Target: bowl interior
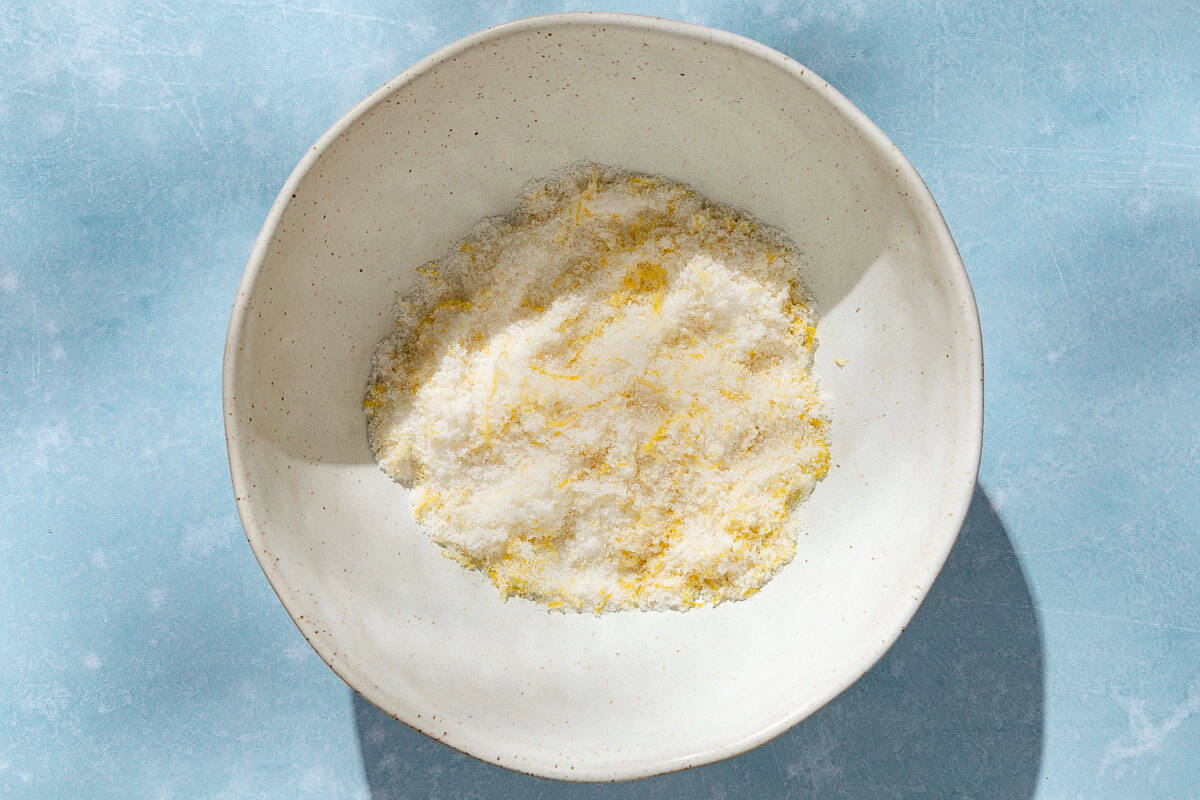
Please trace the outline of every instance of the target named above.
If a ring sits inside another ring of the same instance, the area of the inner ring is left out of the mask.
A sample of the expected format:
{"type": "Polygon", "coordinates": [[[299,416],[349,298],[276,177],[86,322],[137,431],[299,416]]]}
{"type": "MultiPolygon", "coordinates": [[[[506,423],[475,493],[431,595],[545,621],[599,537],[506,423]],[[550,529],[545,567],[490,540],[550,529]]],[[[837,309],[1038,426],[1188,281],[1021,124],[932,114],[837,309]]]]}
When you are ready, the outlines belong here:
{"type": "Polygon", "coordinates": [[[226,351],[226,416],[235,489],[249,539],[278,594],[320,656],[368,699],[414,727],[485,760],[537,774],[586,780],[634,777],[710,761],[745,750],[814,711],[871,666],[910,618],[949,551],[966,509],[978,462],[982,395],[978,322],[966,277],[934,203],[908,163],[865,118],[822,81],[780,54],[734,36],[678,23],[611,15],[562,15],[517,22],[470,37],[416,65],[359,106],[306,156],[271,213],[238,296],[226,351]],[[378,471],[367,445],[361,403],[371,350],[389,329],[393,296],[414,278],[414,268],[445,251],[481,217],[509,210],[525,182],[582,159],[669,176],[784,229],[807,255],[803,276],[820,312],[816,369],[833,418],[831,472],[801,510],[806,531],[795,561],[751,600],[682,613],[554,614],[525,600],[502,601],[487,579],[444,558],[412,521],[406,491],[378,471]]]}

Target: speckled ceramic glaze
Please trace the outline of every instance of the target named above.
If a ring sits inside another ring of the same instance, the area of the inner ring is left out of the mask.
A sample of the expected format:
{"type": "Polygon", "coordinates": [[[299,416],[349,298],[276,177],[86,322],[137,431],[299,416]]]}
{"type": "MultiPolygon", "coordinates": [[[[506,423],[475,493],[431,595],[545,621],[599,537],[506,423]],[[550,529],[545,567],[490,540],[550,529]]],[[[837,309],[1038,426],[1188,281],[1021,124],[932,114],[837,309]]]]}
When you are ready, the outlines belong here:
{"type": "Polygon", "coordinates": [[[620,15],[565,14],[529,19],[485,30],[439,51],[380,88],[335,125],[302,159],[270,212],[238,292],[225,353],[224,402],[232,477],[246,534],[268,578],[308,641],[339,675],[376,705],[429,735],[487,761],[539,775],[576,779],[624,779],[688,767],[743,752],[806,717],[865,672],[899,635],[944,563],[970,501],[981,446],[982,356],[977,314],[965,272],[938,209],[914,169],[873,124],[821,79],[778,52],[731,34],[682,23],[620,15]],[[784,229],[807,255],[803,276],[821,312],[816,369],[832,413],[832,468],[801,512],[806,531],[795,560],[751,600],[683,613],[556,614],[525,600],[502,601],[487,579],[448,560],[412,521],[407,492],[378,471],[368,448],[361,404],[372,347],[389,331],[393,295],[414,280],[414,268],[442,253],[480,218],[510,209],[524,182],[583,159],[669,176],[784,229]]]}

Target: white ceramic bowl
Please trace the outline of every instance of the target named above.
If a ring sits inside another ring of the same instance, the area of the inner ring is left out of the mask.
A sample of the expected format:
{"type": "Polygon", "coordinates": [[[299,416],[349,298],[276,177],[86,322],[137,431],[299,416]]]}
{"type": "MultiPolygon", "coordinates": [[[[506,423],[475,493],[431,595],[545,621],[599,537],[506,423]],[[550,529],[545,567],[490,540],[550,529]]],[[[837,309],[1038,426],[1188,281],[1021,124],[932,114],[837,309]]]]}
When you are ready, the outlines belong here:
{"type": "Polygon", "coordinates": [[[736,35],[688,24],[627,15],[561,14],[523,20],[477,32],[419,62],[369,96],[327,132],[301,160],[272,208],[250,259],[233,310],[225,355],[224,404],[232,478],[246,534],[268,578],[305,637],[339,676],[386,712],[445,743],[492,763],[548,777],[597,780],[639,777],[705,763],[746,751],[803,719],[861,676],[895,640],[933,582],[964,520],[977,470],[982,427],[982,352],[977,314],[966,274],[934,201],[911,165],[871,122],[820,78],[784,55],[736,35]],[[784,229],[809,257],[803,274],[821,313],[816,370],[833,416],[831,472],[801,510],[807,530],[795,560],[751,600],[683,613],[556,614],[525,600],[502,601],[489,581],[443,557],[410,516],[407,492],[378,471],[368,448],[361,405],[371,349],[388,332],[394,294],[412,281],[414,268],[440,254],[482,217],[510,209],[524,182],[583,159],[669,176],[784,229]]]}

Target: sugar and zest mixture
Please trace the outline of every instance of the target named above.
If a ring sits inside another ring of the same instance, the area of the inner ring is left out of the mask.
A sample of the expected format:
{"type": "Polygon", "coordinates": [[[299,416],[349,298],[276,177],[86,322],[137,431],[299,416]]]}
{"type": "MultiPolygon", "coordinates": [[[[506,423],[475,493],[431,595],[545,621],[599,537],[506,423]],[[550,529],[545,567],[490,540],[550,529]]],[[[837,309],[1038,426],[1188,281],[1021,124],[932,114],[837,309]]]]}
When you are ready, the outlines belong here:
{"type": "Polygon", "coordinates": [[[788,510],[810,493],[829,466],[828,424],[811,370],[816,320],[803,288],[795,283],[798,253],[784,238],[676,183],[586,166],[528,188],[513,216],[484,221],[453,254],[421,268],[422,285],[399,301],[396,332],[378,347],[364,404],[374,453],[385,473],[413,488],[413,513],[447,554],[466,566],[483,570],[502,592],[573,610],[680,609],[750,596],[794,557],[797,534],[788,510]]]}

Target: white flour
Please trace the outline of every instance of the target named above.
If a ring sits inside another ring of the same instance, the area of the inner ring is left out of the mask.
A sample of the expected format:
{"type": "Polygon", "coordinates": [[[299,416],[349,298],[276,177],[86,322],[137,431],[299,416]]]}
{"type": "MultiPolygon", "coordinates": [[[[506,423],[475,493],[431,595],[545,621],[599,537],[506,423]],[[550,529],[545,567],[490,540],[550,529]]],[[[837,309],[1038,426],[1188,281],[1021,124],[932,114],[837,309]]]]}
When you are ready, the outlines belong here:
{"type": "Polygon", "coordinates": [[[426,284],[398,304],[397,331],[377,348],[365,404],[372,446],[383,470],[413,489],[413,513],[446,552],[466,566],[484,570],[505,596],[517,594],[560,608],[595,611],[635,608],[684,608],[750,596],[794,556],[797,532],[788,522],[789,507],[806,496],[828,469],[828,424],[810,371],[816,323],[804,289],[796,284],[797,252],[783,238],[675,183],[593,167],[573,171],[527,190],[515,215],[486,221],[452,254],[422,269],[426,284]]]}

